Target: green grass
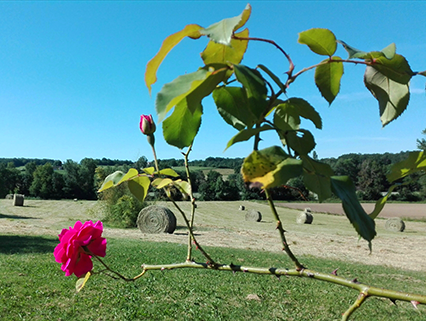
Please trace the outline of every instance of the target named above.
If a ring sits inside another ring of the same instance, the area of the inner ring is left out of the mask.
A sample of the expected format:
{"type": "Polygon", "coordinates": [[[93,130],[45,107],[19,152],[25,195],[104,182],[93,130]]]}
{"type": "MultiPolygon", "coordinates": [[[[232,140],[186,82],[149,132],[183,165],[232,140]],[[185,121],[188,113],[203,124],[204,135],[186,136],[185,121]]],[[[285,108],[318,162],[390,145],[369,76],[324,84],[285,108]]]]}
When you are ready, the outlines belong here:
{"type": "MultiPolygon", "coordinates": [[[[0,320],[225,320],[340,320],[341,314],[357,297],[357,291],[314,280],[294,277],[280,278],[250,274],[185,269],[168,271],[150,271],[135,283],[128,283],[96,275],[91,278],[82,292],[75,294],[75,277],[65,277],[58,264],[54,260],[52,252],[57,243],[56,237],[0,235],[0,320]],[[245,299],[250,294],[256,294],[261,301],[245,299]]],[[[310,268],[325,272],[339,268],[339,275],[349,279],[358,278],[361,282],[381,287],[426,294],[426,272],[411,272],[377,266],[354,264],[305,256],[300,260],[310,268]]],[[[108,239],[106,262],[127,276],[133,276],[140,273],[140,264],[178,263],[185,258],[186,246],[177,244],[142,242],[138,240],[108,239]]],[[[352,320],[424,320],[426,311],[423,306],[419,306],[420,314],[409,303],[399,302],[396,307],[389,300],[370,298],[354,315],[352,320]]],[[[222,248],[208,248],[208,252],[221,263],[231,263],[249,266],[278,267],[293,267],[284,255],[222,248]]],[[[204,261],[197,251],[195,259],[204,261]]]]}

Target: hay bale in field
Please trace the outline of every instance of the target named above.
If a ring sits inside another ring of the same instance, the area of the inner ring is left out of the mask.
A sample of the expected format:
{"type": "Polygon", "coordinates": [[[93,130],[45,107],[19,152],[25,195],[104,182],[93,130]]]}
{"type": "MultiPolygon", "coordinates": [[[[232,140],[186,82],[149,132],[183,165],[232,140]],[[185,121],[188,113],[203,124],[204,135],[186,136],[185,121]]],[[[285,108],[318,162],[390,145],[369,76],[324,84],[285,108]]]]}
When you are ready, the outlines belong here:
{"type": "Polygon", "coordinates": [[[311,224],[313,220],[313,216],[310,210],[311,209],[305,209],[305,211],[299,213],[296,219],[296,223],[301,224],[311,224]]]}
{"type": "Polygon", "coordinates": [[[247,211],[245,216],[245,220],[247,221],[251,221],[260,222],[262,220],[262,216],[260,212],[253,209],[252,209],[248,211],[247,211]]]}
{"type": "Polygon", "coordinates": [[[241,205],[240,204],[239,209],[240,211],[244,211],[245,210],[245,206],[241,205]]]}
{"type": "Polygon", "coordinates": [[[5,199],[13,199],[13,194],[7,194],[5,197],[5,199]]]}
{"type": "Polygon", "coordinates": [[[137,225],[143,234],[144,233],[156,234],[163,233],[173,233],[176,228],[176,218],[172,211],[166,207],[152,205],[144,208],[140,212],[137,219],[137,225]]]}
{"type": "Polygon", "coordinates": [[[404,221],[397,217],[395,217],[387,220],[385,224],[385,229],[390,231],[397,232],[403,232],[405,229],[405,225],[404,221]]]}
{"type": "Polygon", "coordinates": [[[24,204],[24,195],[20,194],[14,194],[13,197],[13,206],[23,206],[24,204]]]}

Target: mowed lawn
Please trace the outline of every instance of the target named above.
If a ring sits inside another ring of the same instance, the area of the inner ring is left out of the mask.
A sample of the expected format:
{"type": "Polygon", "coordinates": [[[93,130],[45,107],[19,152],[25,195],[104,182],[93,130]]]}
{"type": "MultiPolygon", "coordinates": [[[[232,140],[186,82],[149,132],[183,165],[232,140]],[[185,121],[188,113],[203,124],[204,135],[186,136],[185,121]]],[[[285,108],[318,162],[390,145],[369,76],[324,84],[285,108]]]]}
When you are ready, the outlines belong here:
{"type": "MultiPolygon", "coordinates": [[[[129,283],[97,275],[91,278],[82,292],[76,294],[74,288],[76,277],[66,277],[53,257],[53,250],[57,243],[57,234],[76,220],[98,219],[95,203],[64,201],[26,201],[26,206],[19,209],[8,204],[10,200],[0,200],[0,256],[0,320],[236,320],[340,320],[341,314],[353,303],[357,296],[355,291],[319,281],[290,277],[279,278],[242,273],[191,270],[151,271],[137,281],[129,283]]],[[[206,249],[218,262],[263,267],[293,267],[282,253],[258,249],[253,243],[234,250],[233,245],[217,247],[211,245],[222,242],[218,239],[211,239],[215,232],[220,236],[237,234],[244,240],[245,234],[253,234],[255,240],[274,231],[274,222],[264,204],[248,202],[237,202],[227,203],[208,202],[199,204],[196,222],[199,238],[209,239],[206,249]],[[261,211],[263,218],[261,223],[244,221],[244,212],[237,209],[241,205],[261,211]]],[[[141,264],[162,264],[184,262],[186,255],[186,242],[176,242],[169,240],[174,237],[186,239],[181,219],[178,215],[178,228],[175,235],[158,236],[166,242],[150,242],[149,238],[133,237],[142,234],[136,229],[127,230],[107,229],[109,233],[106,262],[127,276],[134,276],[141,272],[141,264]]],[[[310,268],[323,272],[332,271],[338,267],[338,274],[349,279],[358,278],[361,282],[396,290],[413,292],[426,295],[426,272],[355,263],[345,263],[338,259],[318,258],[314,255],[300,254],[300,260],[309,263],[310,268]]],[[[355,237],[353,229],[344,217],[321,214],[315,217],[317,224],[310,226],[295,224],[296,210],[279,209],[282,220],[290,231],[288,235],[294,249],[303,244],[302,240],[294,239],[295,235],[334,233],[336,240],[338,236],[355,237]]],[[[426,308],[420,305],[418,312],[411,304],[398,302],[396,306],[386,299],[370,298],[361,309],[354,314],[352,320],[426,320],[426,308]]],[[[195,250],[195,259],[204,262],[204,258],[195,250]]],[[[273,238],[263,246],[277,243],[273,238]]],[[[405,237],[416,237],[416,232],[405,237]]],[[[187,202],[181,206],[187,210],[187,202]]]]}

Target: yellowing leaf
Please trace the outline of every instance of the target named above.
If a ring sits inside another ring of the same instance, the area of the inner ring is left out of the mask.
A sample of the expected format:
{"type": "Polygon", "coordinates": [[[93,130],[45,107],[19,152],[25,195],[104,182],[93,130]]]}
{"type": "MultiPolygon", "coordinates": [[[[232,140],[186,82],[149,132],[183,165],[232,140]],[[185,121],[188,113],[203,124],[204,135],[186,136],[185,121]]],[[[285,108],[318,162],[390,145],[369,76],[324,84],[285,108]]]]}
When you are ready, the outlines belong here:
{"type": "Polygon", "coordinates": [[[139,174],[137,170],[133,168],[132,168],[125,174],[121,171],[117,171],[111,174],[106,177],[103,184],[99,190],[97,192],[101,192],[105,190],[118,185],[126,181],[138,176],[139,174]]]}
{"type": "Polygon", "coordinates": [[[155,172],[155,168],[154,167],[150,167],[148,168],[144,168],[143,170],[146,174],[151,175],[155,172]]]}
{"type": "Polygon", "coordinates": [[[175,177],[178,177],[179,175],[174,170],[170,168],[165,168],[167,169],[163,169],[158,172],[158,174],[163,175],[175,177]]]}
{"type": "Polygon", "coordinates": [[[302,172],[302,161],[288,157],[288,156],[279,146],[274,146],[258,151],[254,151],[244,160],[241,171],[245,182],[252,182],[251,186],[259,187],[263,189],[271,188],[285,184],[291,178],[299,176],[302,172]]]}
{"type": "Polygon", "coordinates": [[[81,291],[90,277],[92,273],[90,271],[86,273],[85,276],[78,278],[76,282],[76,291],[79,292],[81,291]]]}
{"type": "Polygon", "coordinates": [[[204,29],[200,26],[195,24],[188,25],[182,30],[167,37],[163,42],[161,47],[159,51],[148,63],[146,68],[145,77],[145,82],[148,89],[151,94],[151,87],[157,80],[156,74],[159,67],[162,62],[167,55],[183,38],[188,37],[193,39],[197,39],[201,37],[200,30],[204,29]]]}
{"type": "Polygon", "coordinates": [[[167,186],[173,182],[171,179],[167,178],[163,179],[164,178],[156,178],[151,184],[158,189],[160,189],[166,186],[167,186]]]}
{"type": "Polygon", "coordinates": [[[148,177],[144,176],[138,176],[128,181],[128,187],[130,191],[139,201],[143,202],[147,195],[150,184],[150,180],[148,177]]]}
{"type": "Polygon", "coordinates": [[[173,185],[177,187],[182,194],[189,196],[191,195],[191,186],[187,181],[179,180],[175,180],[177,181],[173,181],[173,185]]]}
{"type": "MultiPolygon", "coordinates": [[[[214,63],[221,63],[225,64],[229,63],[234,64],[238,64],[242,61],[243,57],[248,45],[248,40],[240,40],[232,39],[229,47],[228,46],[214,42],[215,41],[210,41],[204,51],[202,52],[201,57],[206,65],[214,63]]],[[[246,29],[236,35],[236,36],[244,38],[248,37],[249,35],[248,29],[246,29]]],[[[228,78],[232,73],[230,70],[228,73],[228,78]]]]}

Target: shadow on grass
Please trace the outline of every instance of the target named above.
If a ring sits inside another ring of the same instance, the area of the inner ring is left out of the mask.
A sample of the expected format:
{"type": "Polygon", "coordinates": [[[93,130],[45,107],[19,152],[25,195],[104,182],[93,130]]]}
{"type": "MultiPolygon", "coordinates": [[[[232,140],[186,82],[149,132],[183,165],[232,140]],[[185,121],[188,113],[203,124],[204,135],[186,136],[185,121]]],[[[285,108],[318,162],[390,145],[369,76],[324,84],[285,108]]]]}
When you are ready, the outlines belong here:
{"type": "Polygon", "coordinates": [[[39,253],[53,253],[54,249],[59,242],[56,238],[50,238],[39,236],[29,236],[7,235],[0,235],[0,253],[7,254],[16,254],[39,253]]]}
{"type": "Polygon", "coordinates": [[[38,219],[34,217],[21,216],[17,215],[3,214],[0,213],[0,219],[4,218],[9,219],[38,219]]]}

